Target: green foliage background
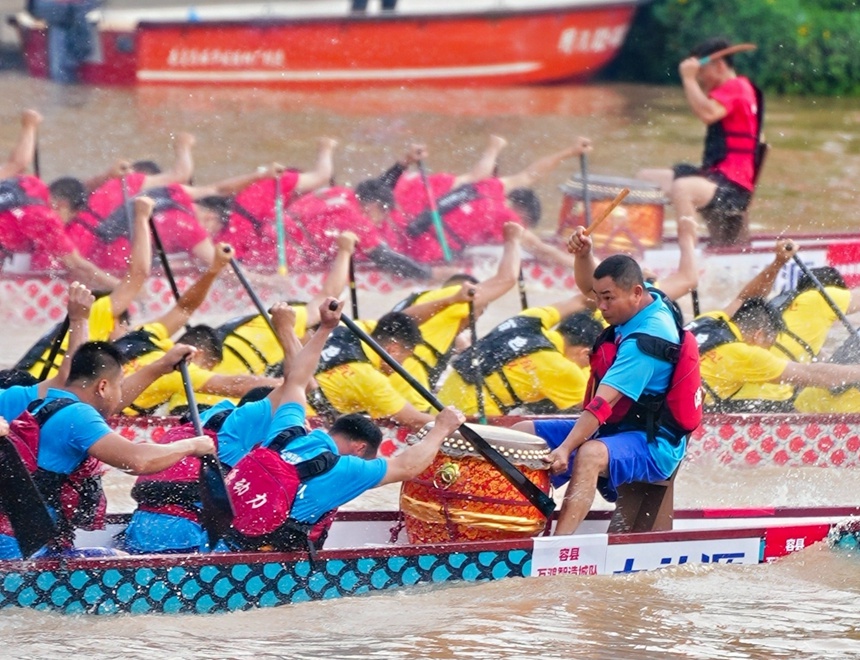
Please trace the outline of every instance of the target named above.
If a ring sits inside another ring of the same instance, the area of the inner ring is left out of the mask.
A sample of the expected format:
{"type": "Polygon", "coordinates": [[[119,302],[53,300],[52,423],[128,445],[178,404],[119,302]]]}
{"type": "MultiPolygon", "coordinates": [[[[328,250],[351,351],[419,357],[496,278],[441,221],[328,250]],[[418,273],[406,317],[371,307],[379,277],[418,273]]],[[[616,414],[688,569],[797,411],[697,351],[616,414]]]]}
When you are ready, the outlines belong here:
{"type": "Polygon", "coordinates": [[[678,82],[677,65],[695,44],[711,36],[725,36],[733,43],[751,42],[757,44],[758,50],[736,56],[735,63],[739,70],[750,77],[764,90],[776,93],[860,96],[860,0],[657,0],[639,8],[622,52],[604,76],[616,80],[674,84],[678,82]]]}

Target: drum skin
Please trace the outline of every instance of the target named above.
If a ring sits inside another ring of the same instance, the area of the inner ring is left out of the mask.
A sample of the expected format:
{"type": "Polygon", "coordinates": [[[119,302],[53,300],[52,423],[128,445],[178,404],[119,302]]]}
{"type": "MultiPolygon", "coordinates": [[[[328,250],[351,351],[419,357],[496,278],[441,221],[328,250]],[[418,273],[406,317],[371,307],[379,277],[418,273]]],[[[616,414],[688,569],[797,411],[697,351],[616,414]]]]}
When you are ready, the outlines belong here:
{"type": "MultiPolygon", "coordinates": [[[[464,450],[464,443],[458,435],[448,440],[430,466],[416,478],[402,484],[400,500],[408,541],[413,544],[476,541],[489,541],[532,537],[542,532],[546,524],[545,518],[497,469],[478,455],[470,445],[464,450]]],[[[473,426],[485,439],[509,460],[546,494],[550,488],[550,476],[539,456],[548,454],[548,448],[540,438],[508,429],[473,426]],[[501,441],[492,435],[505,436],[501,441]]]]}
{"type": "MultiPolygon", "coordinates": [[[[641,252],[649,248],[658,247],[662,244],[665,198],[659,188],[653,183],[641,180],[602,176],[589,176],[588,184],[592,218],[599,217],[623,188],[629,188],[630,194],[592,234],[595,248],[602,252],[641,252]]],[[[564,197],[559,218],[558,233],[565,239],[576,226],[586,226],[582,180],[576,175],[562,186],[564,197]]]]}

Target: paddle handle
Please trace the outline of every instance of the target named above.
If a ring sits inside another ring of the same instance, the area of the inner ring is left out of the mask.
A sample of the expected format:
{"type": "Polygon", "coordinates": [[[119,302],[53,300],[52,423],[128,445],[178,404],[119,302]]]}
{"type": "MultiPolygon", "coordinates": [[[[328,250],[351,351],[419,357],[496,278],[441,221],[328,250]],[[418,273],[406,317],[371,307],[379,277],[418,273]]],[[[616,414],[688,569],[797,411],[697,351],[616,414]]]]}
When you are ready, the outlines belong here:
{"type": "Polygon", "coordinates": [[[478,416],[480,424],[486,424],[486,413],[483,392],[484,384],[481,372],[480,356],[477,349],[478,339],[474,301],[475,289],[469,290],[470,298],[468,305],[468,321],[470,334],[471,350],[471,362],[472,376],[476,382],[475,388],[478,416]]]}
{"type": "Polygon", "coordinates": [[[860,335],[857,330],[851,323],[847,317],[832,298],[826,291],[823,285],[802,260],[796,252],[791,257],[801,270],[813,283],[828,305],[836,315],[851,335],[860,340],[860,335]]]}
{"type": "Polygon", "coordinates": [[[70,328],[70,318],[67,313],[58,330],[58,334],[53,338],[49,353],[44,363],[38,378],[39,382],[43,381],[48,377],[56,359],[61,347],[63,339],[67,336],[70,328]]]}
{"type": "Polygon", "coordinates": [[[750,43],[744,43],[731,46],[717,51],[709,55],[703,57],[699,59],[700,65],[704,65],[721,58],[743,52],[747,52],[757,49],[757,45],[750,43]]]}
{"type": "Polygon", "coordinates": [[[350,256],[348,267],[348,271],[349,289],[352,314],[352,319],[358,319],[359,317],[355,271],[355,266],[354,257],[350,256]]]}
{"type": "Polygon", "coordinates": [[[591,226],[592,217],[591,204],[591,196],[588,181],[588,161],[587,154],[583,153],[580,156],[580,162],[581,176],[583,188],[583,196],[584,214],[585,226],[587,227],[591,226]]]}
{"type": "Polygon", "coordinates": [[[157,253],[175,300],[178,302],[181,296],[179,291],[166,253],[158,231],[151,215],[148,221],[153,240],[157,253]]]}
{"type": "Polygon", "coordinates": [[[187,362],[184,360],[179,363],[178,368],[181,374],[183,386],[188,405],[188,412],[195,432],[198,436],[204,434],[203,428],[192,384],[187,362]]]}
{"type": "Polygon", "coordinates": [[[624,199],[630,192],[629,188],[623,188],[616,196],[607,208],[606,207],[598,218],[584,230],[584,235],[589,236],[596,230],[601,223],[605,221],[614,210],[624,199]]]}
{"type": "Polygon", "coordinates": [[[424,188],[426,193],[434,227],[439,242],[442,248],[444,258],[446,262],[451,262],[453,257],[445,235],[444,228],[432,191],[423,161],[419,159],[417,163],[424,188]]]}
{"type": "MultiPolygon", "coordinates": [[[[464,424],[459,427],[460,434],[490,463],[495,467],[519,490],[521,494],[548,519],[555,510],[555,501],[541,490],[476,432],[464,424]]],[[[444,404],[412,376],[371,337],[350,318],[342,315],[341,320],[357,337],[366,344],[416,391],[438,411],[444,409],[444,404]]],[[[337,303],[332,303],[330,307],[334,312],[337,308],[337,303]]]]}
{"type": "Polygon", "coordinates": [[[283,210],[282,185],[280,175],[275,174],[275,215],[278,261],[278,275],[287,276],[286,241],[286,236],[283,218],[283,210]]]}
{"type": "Polygon", "coordinates": [[[230,265],[246,292],[249,296],[258,312],[262,317],[275,337],[279,337],[278,336],[267,310],[253,288],[234,256],[230,261],[230,265]]]}
{"type": "Polygon", "coordinates": [[[523,269],[520,267],[517,280],[518,290],[521,307],[521,310],[525,310],[529,307],[528,303],[527,292],[523,269]]]}

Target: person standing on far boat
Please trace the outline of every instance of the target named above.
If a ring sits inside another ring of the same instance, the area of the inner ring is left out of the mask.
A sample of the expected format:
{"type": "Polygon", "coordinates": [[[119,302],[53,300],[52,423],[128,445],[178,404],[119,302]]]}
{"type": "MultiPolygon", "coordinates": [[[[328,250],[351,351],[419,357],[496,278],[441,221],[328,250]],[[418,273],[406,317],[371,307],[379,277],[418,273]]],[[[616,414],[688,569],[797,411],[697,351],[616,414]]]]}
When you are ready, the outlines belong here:
{"type": "Polygon", "coordinates": [[[45,21],[48,26],[48,61],[50,77],[54,81],[64,83],[73,83],[78,81],[78,66],[93,54],[96,32],[87,19],[87,14],[101,5],[101,0],[29,0],[27,7],[28,12],[37,18],[45,21]]]}
{"type": "Polygon", "coordinates": [[[762,159],[764,146],[760,142],[764,110],[764,101],[760,90],[747,78],[736,73],[731,54],[707,61],[708,56],[730,46],[724,38],[711,38],[697,45],[678,66],[686,99],[692,111],[707,127],[702,166],[679,164],[670,169],[644,169],[636,177],[658,183],[675,208],[676,217],[694,217],[698,212],[707,223],[711,246],[726,246],[749,243],[745,213],[751,201],[762,159]]]}
{"type": "Polygon", "coordinates": [[[554,448],[546,460],[556,476],[572,471],[554,534],[573,534],[590,509],[596,486],[608,501],[616,501],[618,485],[631,482],[655,482],[665,480],[675,472],[686,451],[687,436],[701,421],[701,397],[699,392],[698,355],[693,337],[680,329],[680,313],[660,291],[646,287],[640,266],[628,255],[613,255],[597,265],[592,252],[592,241],[579,226],[567,244],[575,259],[575,280],[583,294],[596,296],[604,320],[611,325],[595,342],[583,413],[578,419],[535,422],[535,432],[554,448]]]}

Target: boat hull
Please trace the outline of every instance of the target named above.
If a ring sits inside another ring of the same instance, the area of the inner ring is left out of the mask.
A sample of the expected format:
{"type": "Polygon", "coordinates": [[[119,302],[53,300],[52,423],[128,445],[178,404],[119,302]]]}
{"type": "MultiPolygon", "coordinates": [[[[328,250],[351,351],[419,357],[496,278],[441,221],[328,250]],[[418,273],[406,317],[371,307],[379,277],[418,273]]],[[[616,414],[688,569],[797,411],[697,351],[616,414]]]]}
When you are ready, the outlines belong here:
{"type": "MultiPolygon", "coordinates": [[[[79,70],[82,82],[97,84],[223,84],[283,87],[342,87],[346,85],[457,84],[496,85],[542,83],[591,77],[617,54],[625,38],[638,2],[597,0],[593,2],[550,2],[543,8],[490,9],[455,12],[398,13],[375,15],[358,14],[312,18],[253,17],[241,20],[145,20],[130,27],[114,27],[108,19],[100,23],[98,56],[79,70]]],[[[45,30],[27,21],[18,20],[26,64],[31,75],[47,76],[45,30]]]]}
{"type": "MultiPolygon", "coordinates": [[[[72,614],[161,613],[217,613],[305,602],[434,583],[491,581],[512,577],[558,577],[626,573],[688,563],[757,564],[794,552],[825,539],[832,526],[858,509],[831,509],[824,510],[739,512],[735,519],[730,512],[678,512],[687,529],[656,533],[611,535],[601,531],[569,536],[506,541],[412,546],[387,544],[377,535],[375,547],[354,547],[321,551],[314,562],[301,553],[269,554],[178,555],[71,559],[46,559],[23,562],[0,562],[0,608],[20,607],[72,614]]],[[[386,514],[358,513],[344,515],[334,524],[361,528],[377,522],[377,530],[397,524],[395,512],[386,514]]],[[[605,518],[586,522],[605,529],[605,518]]]]}

